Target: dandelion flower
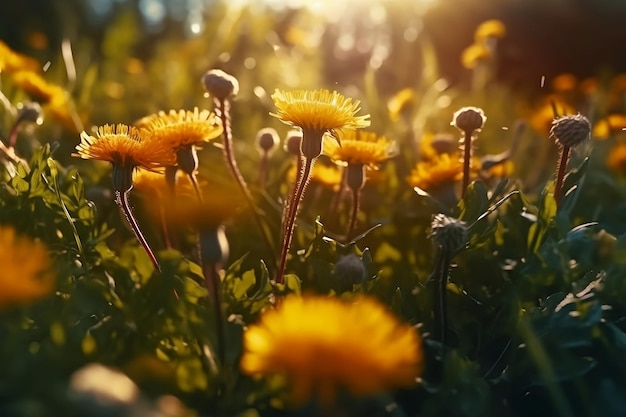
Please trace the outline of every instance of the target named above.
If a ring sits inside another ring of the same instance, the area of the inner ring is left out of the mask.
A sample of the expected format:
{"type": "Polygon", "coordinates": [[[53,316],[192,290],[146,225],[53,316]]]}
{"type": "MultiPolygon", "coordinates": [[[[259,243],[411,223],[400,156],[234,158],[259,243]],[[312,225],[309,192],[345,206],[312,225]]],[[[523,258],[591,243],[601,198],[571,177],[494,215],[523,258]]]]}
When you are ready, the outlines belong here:
{"type": "Polygon", "coordinates": [[[15,230],[8,226],[0,226],[0,262],[2,266],[2,272],[0,272],[0,307],[29,302],[47,296],[53,291],[55,280],[52,263],[48,250],[42,243],[23,236],[18,236],[15,230]]]}
{"type": "Polygon", "coordinates": [[[495,19],[491,19],[483,22],[479,25],[475,31],[474,36],[476,42],[478,43],[483,42],[487,39],[492,38],[501,38],[505,36],[506,32],[506,28],[503,22],[499,20],[495,19]]]}
{"type": "Polygon", "coordinates": [[[431,160],[418,162],[410,174],[407,180],[412,187],[418,187],[427,191],[438,187],[442,185],[452,183],[462,178],[463,164],[457,157],[450,156],[452,155],[445,153],[436,156],[431,160]]]}
{"type": "Polygon", "coordinates": [[[607,165],[614,173],[622,175],[626,173],[626,144],[620,143],[613,146],[610,151],[607,158],[606,163],[607,165]]]}
{"type": "Polygon", "coordinates": [[[606,139],[615,134],[616,133],[626,130],[626,115],[620,114],[611,114],[600,120],[594,124],[592,132],[592,137],[596,139],[606,139]]]}
{"type": "Polygon", "coordinates": [[[412,105],[413,105],[415,101],[415,97],[416,93],[412,88],[404,88],[391,97],[387,103],[387,106],[389,113],[390,120],[393,122],[397,122],[400,118],[403,112],[412,105]]]}
{"type": "Polygon", "coordinates": [[[369,115],[355,116],[360,109],[360,102],[346,97],[335,91],[323,90],[308,90],[282,91],[277,89],[272,96],[278,113],[270,113],[288,125],[300,127],[304,130],[311,130],[324,132],[329,130],[342,128],[353,129],[370,126],[369,115]]]}
{"type": "Polygon", "coordinates": [[[565,73],[557,75],[552,81],[551,86],[553,91],[561,93],[565,93],[573,91],[577,88],[578,84],[578,79],[573,74],[569,73],[565,73]]]}
{"type": "Polygon", "coordinates": [[[461,57],[461,62],[464,67],[468,69],[472,69],[476,67],[479,63],[488,61],[492,58],[493,54],[486,45],[480,44],[473,44],[463,50],[461,57]]]}
{"type": "Polygon", "coordinates": [[[35,100],[45,104],[54,100],[59,101],[66,101],[66,93],[63,88],[55,84],[50,83],[43,78],[40,74],[30,71],[20,71],[12,74],[12,79],[15,84],[31,96],[35,100]]]}
{"type": "Polygon", "coordinates": [[[395,151],[395,143],[373,132],[350,130],[342,130],[337,132],[341,145],[336,142],[326,142],[324,148],[324,153],[330,157],[333,161],[348,164],[362,164],[370,166],[375,166],[376,164],[388,159],[394,155],[395,151]]]}
{"type": "Polygon", "coordinates": [[[12,72],[21,71],[30,71],[35,72],[40,70],[41,66],[38,61],[30,57],[18,53],[9,48],[8,45],[0,40],[0,71],[12,72]]]}
{"type": "Polygon", "coordinates": [[[414,386],[422,368],[421,341],[416,331],[411,326],[401,323],[374,299],[362,296],[350,303],[333,298],[314,296],[297,297],[292,295],[287,297],[278,309],[265,312],[259,323],[248,328],[244,334],[245,351],[240,364],[243,372],[251,375],[284,374],[290,379],[294,403],[303,403],[315,395],[323,402],[331,402],[338,388],[346,388],[355,395],[372,395],[388,389],[414,386]]]}
{"type": "Polygon", "coordinates": [[[211,112],[207,110],[200,111],[196,106],[193,111],[177,110],[171,110],[167,113],[161,112],[146,117],[135,123],[141,132],[154,141],[165,147],[175,150],[186,146],[195,145],[215,139],[221,135],[223,130],[218,118],[211,112]]]}
{"type": "Polygon", "coordinates": [[[144,140],[136,128],[122,124],[106,125],[98,127],[96,136],[92,136],[83,131],[81,135],[81,143],[76,146],[77,153],[72,155],[85,159],[93,159],[111,162],[113,166],[113,180],[115,189],[122,192],[127,191],[132,186],[132,173],[134,169],[141,166],[147,169],[153,169],[174,164],[174,155],[171,150],[153,141],[144,140]]]}
{"type": "MultiPolygon", "coordinates": [[[[338,191],[341,185],[343,176],[342,169],[334,165],[330,165],[318,163],[313,166],[310,179],[311,181],[334,191],[338,191]]],[[[298,168],[295,164],[288,172],[287,177],[292,184],[295,181],[298,168]]]]}

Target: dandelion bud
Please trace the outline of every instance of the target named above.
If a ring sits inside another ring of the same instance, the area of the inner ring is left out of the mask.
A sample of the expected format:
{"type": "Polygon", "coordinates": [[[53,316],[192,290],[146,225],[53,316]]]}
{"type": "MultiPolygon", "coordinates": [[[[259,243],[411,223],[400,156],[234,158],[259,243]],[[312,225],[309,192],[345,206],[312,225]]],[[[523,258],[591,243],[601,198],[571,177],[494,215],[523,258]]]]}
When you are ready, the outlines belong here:
{"type": "Polygon", "coordinates": [[[558,144],[568,147],[574,147],[589,139],[591,132],[591,125],[588,119],[582,115],[579,114],[573,115],[559,117],[553,120],[551,129],[550,130],[550,137],[555,139],[558,144]]]}
{"type": "Polygon", "coordinates": [[[353,253],[340,257],[333,270],[333,276],[339,281],[341,292],[352,290],[353,285],[363,283],[366,277],[366,269],[361,259],[356,254],[353,253]]]}
{"type": "Polygon", "coordinates": [[[468,239],[468,229],[465,222],[459,220],[440,213],[433,218],[431,225],[431,236],[434,238],[435,242],[445,250],[449,252],[453,252],[464,246],[468,239]]]}
{"type": "Polygon", "coordinates": [[[18,110],[17,117],[15,123],[16,124],[23,122],[30,122],[40,124],[43,122],[42,111],[40,104],[36,102],[29,102],[25,104],[18,105],[18,110]]]}
{"type": "Polygon", "coordinates": [[[451,125],[466,133],[470,133],[481,129],[486,121],[486,117],[482,109],[475,107],[463,107],[454,113],[451,125]]]}
{"type": "Polygon", "coordinates": [[[284,149],[290,154],[297,156],[301,155],[300,149],[303,136],[302,132],[298,130],[292,130],[288,132],[288,133],[284,143],[284,149]]]}
{"type": "Polygon", "coordinates": [[[225,262],[228,257],[229,251],[228,241],[223,226],[219,225],[217,228],[203,229],[200,234],[200,238],[201,258],[203,261],[213,265],[217,265],[225,262]]]}
{"type": "Polygon", "coordinates": [[[213,70],[209,70],[203,77],[202,81],[207,92],[211,95],[220,100],[225,100],[232,96],[234,96],[238,93],[239,87],[237,79],[233,76],[221,70],[215,69],[213,70]]]}
{"type": "Polygon", "coordinates": [[[264,153],[269,153],[274,150],[279,141],[279,136],[275,129],[267,127],[269,128],[264,128],[258,131],[256,138],[256,142],[259,149],[264,153]]]}

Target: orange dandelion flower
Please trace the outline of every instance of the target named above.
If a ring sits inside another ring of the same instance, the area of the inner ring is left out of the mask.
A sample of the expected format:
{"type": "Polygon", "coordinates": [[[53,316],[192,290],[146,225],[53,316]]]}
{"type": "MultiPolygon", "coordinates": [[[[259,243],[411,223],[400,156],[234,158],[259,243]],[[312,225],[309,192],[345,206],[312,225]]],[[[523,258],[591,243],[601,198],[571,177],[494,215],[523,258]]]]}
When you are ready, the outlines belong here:
{"type": "Polygon", "coordinates": [[[464,67],[468,69],[472,69],[476,67],[480,63],[489,61],[493,56],[491,51],[483,44],[473,44],[463,50],[461,57],[461,62],[464,67]]]}
{"type": "Polygon", "coordinates": [[[595,123],[592,132],[592,137],[596,139],[606,139],[615,134],[626,130],[626,115],[620,114],[612,114],[602,119],[595,123]]]}
{"type": "Polygon", "coordinates": [[[489,38],[503,38],[506,34],[506,28],[503,22],[499,20],[495,19],[491,19],[484,22],[479,25],[475,31],[474,36],[476,42],[479,43],[489,38]]]}
{"type": "Polygon", "coordinates": [[[612,147],[608,155],[606,162],[607,165],[614,173],[622,175],[626,173],[626,144],[622,143],[618,143],[612,147]]]}
{"type": "Polygon", "coordinates": [[[432,160],[426,161],[422,161],[417,163],[407,179],[408,183],[413,187],[418,187],[427,191],[445,184],[453,183],[461,179],[462,175],[463,165],[459,158],[446,153],[435,156],[432,160]]]}

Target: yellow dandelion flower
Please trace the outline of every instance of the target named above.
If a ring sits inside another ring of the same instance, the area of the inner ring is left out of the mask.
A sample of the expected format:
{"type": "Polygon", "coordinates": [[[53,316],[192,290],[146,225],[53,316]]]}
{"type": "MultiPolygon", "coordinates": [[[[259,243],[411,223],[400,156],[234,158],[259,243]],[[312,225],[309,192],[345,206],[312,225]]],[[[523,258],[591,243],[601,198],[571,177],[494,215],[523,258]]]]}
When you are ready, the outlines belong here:
{"type": "Polygon", "coordinates": [[[42,243],[23,236],[18,236],[15,230],[8,226],[0,226],[0,262],[2,266],[2,272],[0,272],[0,307],[24,303],[47,296],[53,291],[55,283],[52,260],[46,247],[42,243]]]}
{"type": "Polygon", "coordinates": [[[622,175],[626,173],[626,144],[622,143],[618,143],[612,147],[608,155],[606,162],[607,166],[614,172],[617,174],[622,174],[622,175]]]}
{"type": "MultiPolygon", "coordinates": [[[[146,196],[154,197],[161,199],[167,187],[165,176],[163,170],[148,170],[139,168],[134,171],[133,176],[133,184],[134,190],[146,196]]],[[[183,177],[187,178],[186,173],[183,177]]]]}
{"type": "Polygon", "coordinates": [[[375,166],[376,164],[388,159],[394,155],[395,151],[395,143],[374,133],[361,130],[340,130],[335,133],[339,139],[339,143],[332,141],[326,141],[324,145],[324,153],[331,158],[334,162],[346,164],[362,164],[370,166],[375,166]]]}
{"type": "Polygon", "coordinates": [[[578,79],[573,74],[569,73],[558,74],[552,81],[551,84],[552,89],[556,92],[562,93],[567,92],[574,91],[577,87],[578,83],[578,79]]]}
{"type": "MultiPolygon", "coordinates": [[[[481,171],[482,178],[490,179],[494,178],[497,179],[502,178],[509,177],[513,174],[514,170],[514,165],[513,161],[509,160],[502,163],[494,165],[486,169],[481,171]]],[[[475,166],[480,167],[478,164],[475,166]]]]}
{"type": "Polygon", "coordinates": [[[529,118],[529,125],[537,132],[543,134],[548,134],[551,128],[555,116],[553,106],[554,105],[559,115],[572,114],[576,114],[577,112],[575,108],[558,95],[548,95],[538,104],[536,108],[531,114],[529,118]]]}
{"type": "Polygon", "coordinates": [[[599,89],[599,83],[597,78],[593,77],[589,77],[584,79],[580,82],[579,87],[580,91],[586,96],[590,96],[596,93],[599,89]]]}
{"type": "Polygon", "coordinates": [[[489,38],[503,38],[506,34],[506,28],[503,22],[499,20],[495,19],[491,19],[484,22],[479,25],[475,31],[474,36],[475,41],[479,43],[489,38]]]}
{"type": "Polygon", "coordinates": [[[458,139],[453,135],[446,133],[441,133],[435,134],[428,132],[426,132],[419,141],[420,151],[420,155],[422,159],[431,159],[440,154],[445,153],[451,154],[457,152],[459,149],[458,139]]]}
{"type": "Polygon", "coordinates": [[[404,88],[396,93],[396,94],[388,100],[387,107],[389,112],[390,120],[393,122],[397,122],[400,118],[403,111],[414,103],[415,99],[415,91],[411,88],[404,88]]]}
{"type": "Polygon", "coordinates": [[[66,101],[66,91],[58,85],[47,82],[40,74],[30,71],[18,71],[11,76],[14,83],[28,94],[35,100],[45,104],[54,101],[66,101]]]}
{"type": "Polygon", "coordinates": [[[132,186],[132,172],[138,167],[152,169],[175,164],[175,155],[172,150],[155,142],[142,139],[139,130],[133,127],[122,124],[106,125],[98,127],[96,136],[92,136],[83,131],[80,136],[82,141],[76,146],[77,153],[71,155],[85,159],[93,159],[111,162],[113,166],[113,185],[116,191],[124,192],[129,190],[132,186]]]}
{"type": "MultiPolygon", "coordinates": [[[[343,178],[342,168],[340,168],[335,165],[329,165],[321,163],[316,163],[312,169],[310,180],[315,183],[319,184],[334,191],[338,191],[341,185],[343,178]]],[[[296,178],[297,168],[295,165],[287,172],[287,177],[290,183],[294,183],[296,178]]]]}
{"type": "Polygon", "coordinates": [[[217,138],[222,134],[223,129],[219,119],[215,114],[207,110],[199,110],[196,106],[193,111],[178,110],[171,110],[167,113],[161,112],[145,117],[136,122],[136,126],[145,134],[150,141],[154,141],[165,147],[172,149],[176,149],[187,146],[199,144],[203,142],[207,142],[217,138]]]}
{"type": "Polygon", "coordinates": [[[621,131],[626,130],[626,115],[620,114],[611,114],[595,123],[593,127],[592,136],[597,139],[607,139],[612,135],[616,133],[621,131]]]}
{"type": "Polygon", "coordinates": [[[407,179],[408,183],[413,187],[418,187],[427,191],[442,185],[452,183],[462,178],[463,164],[457,156],[445,153],[437,155],[431,160],[418,162],[407,179]]]}
{"type": "Polygon", "coordinates": [[[492,53],[486,45],[480,43],[476,43],[471,45],[463,50],[461,57],[461,61],[463,66],[468,69],[472,69],[476,67],[479,63],[488,61],[493,57],[492,53]]]}
{"type": "Polygon", "coordinates": [[[392,388],[413,386],[421,371],[423,358],[420,337],[412,327],[401,323],[383,306],[372,298],[362,296],[349,303],[333,298],[317,296],[300,297],[292,295],[286,298],[278,310],[266,310],[258,324],[249,327],[244,334],[244,353],[240,365],[243,372],[251,375],[286,374],[291,385],[294,403],[303,403],[314,395],[324,402],[331,402],[338,387],[346,388],[355,395],[371,395],[392,388]]]}
{"type": "Polygon", "coordinates": [[[0,71],[12,72],[21,71],[37,72],[41,70],[41,66],[38,61],[30,57],[18,53],[12,50],[7,44],[0,40],[0,71]]]}
{"type": "Polygon", "coordinates": [[[335,91],[331,92],[325,89],[317,90],[306,90],[282,91],[277,89],[272,97],[278,113],[269,113],[286,124],[315,132],[324,132],[335,129],[354,129],[370,126],[369,115],[355,116],[360,109],[360,101],[347,98],[335,91]]]}

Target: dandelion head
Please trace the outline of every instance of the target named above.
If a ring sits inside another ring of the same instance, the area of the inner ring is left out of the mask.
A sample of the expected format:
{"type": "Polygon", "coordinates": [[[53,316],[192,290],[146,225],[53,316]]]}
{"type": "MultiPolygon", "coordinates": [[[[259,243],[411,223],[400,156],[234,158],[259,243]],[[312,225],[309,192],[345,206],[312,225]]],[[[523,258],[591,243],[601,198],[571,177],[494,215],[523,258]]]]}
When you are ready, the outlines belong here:
{"type": "Polygon", "coordinates": [[[53,291],[55,283],[55,275],[52,260],[48,250],[43,243],[34,240],[28,237],[18,235],[14,228],[7,226],[0,226],[0,261],[3,266],[0,276],[0,307],[4,307],[33,301],[49,295],[53,291]]]}
{"type": "Polygon", "coordinates": [[[254,375],[283,374],[289,379],[294,403],[302,403],[314,397],[323,402],[332,402],[338,388],[345,388],[355,395],[372,395],[388,389],[413,386],[422,369],[422,353],[420,337],[413,327],[400,322],[382,305],[374,299],[362,295],[350,303],[334,298],[315,296],[300,297],[292,295],[286,298],[278,309],[265,311],[258,324],[249,327],[244,334],[244,352],[240,365],[244,373],[254,375]]]}
{"type": "Polygon", "coordinates": [[[349,164],[361,164],[373,166],[388,159],[394,155],[396,151],[395,143],[375,133],[361,130],[341,130],[336,132],[339,142],[331,141],[326,141],[324,147],[324,154],[328,155],[332,160],[338,163],[349,164]]]}
{"type": "Polygon", "coordinates": [[[502,21],[495,19],[491,19],[481,23],[476,29],[474,35],[475,40],[477,43],[482,42],[490,38],[503,38],[506,34],[506,27],[502,21]]]}
{"type": "Polygon", "coordinates": [[[269,153],[275,150],[276,146],[279,142],[279,137],[277,132],[275,129],[267,127],[259,130],[256,136],[256,143],[259,150],[263,153],[269,153]]]}
{"type": "Polygon", "coordinates": [[[147,140],[157,143],[162,147],[177,150],[180,148],[207,142],[217,138],[222,134],[223,130],[221,123],[214,113],[207,110],[200,111],[196,106],[193,111],[179,110],[171,110],[168,112],[160,112],[140,119],[136,124],[147,140]]]}
{"type": "Polygon", "coordinates": [[[431,236],[440,247],[451,253],[461,248],[468,241],[468,229],[466,223],[457,219],[439,213],[433,217],[431,224],[431,236]]]}
{"type": "Polygon", "coordinates": [[[202,81],[207,92],[219,100],[225,100],[230,97],[237,95],[239,88],[238,80],[233,76],[221,70],[215,69],[209,71],[203,76],[202,81]]]}
{"type": "Polygon", "coordinates": [[[421,161],[417,163],[407,179],[408,183],[413,187],[418,187],[427,191],[440,187],[440,186],[453,183],[461,179],[463,167],[462,162],[456,157],[446,153],[435,156],[433,159],[426,161],[421,161]]]}

